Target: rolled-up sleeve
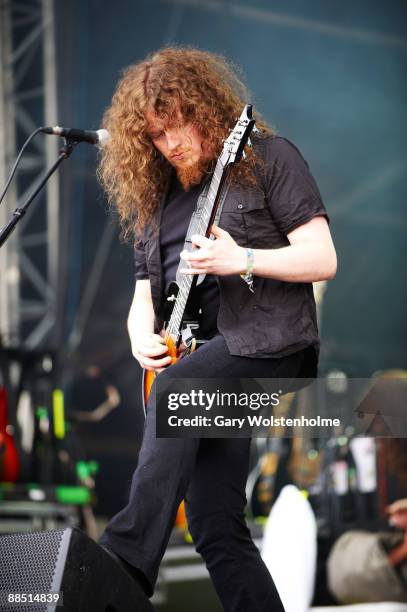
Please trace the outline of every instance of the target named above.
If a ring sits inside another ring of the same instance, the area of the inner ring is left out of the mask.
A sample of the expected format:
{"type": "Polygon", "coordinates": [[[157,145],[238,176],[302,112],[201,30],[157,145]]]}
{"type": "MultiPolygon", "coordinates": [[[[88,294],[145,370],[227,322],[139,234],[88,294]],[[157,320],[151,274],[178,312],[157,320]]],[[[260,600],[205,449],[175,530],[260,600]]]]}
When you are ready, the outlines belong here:
{"type": "Polygon", "coordinates": [[[315,217],[321,215],[330,221],[317,185],[310,171],[307,163],[296,146],[285,138],[276,136],[266,140],[263,152],[266,164],[265,174],[266,178],[266,196],[275,224],[282,233],[286,235],[298,227],[315,217]]]}

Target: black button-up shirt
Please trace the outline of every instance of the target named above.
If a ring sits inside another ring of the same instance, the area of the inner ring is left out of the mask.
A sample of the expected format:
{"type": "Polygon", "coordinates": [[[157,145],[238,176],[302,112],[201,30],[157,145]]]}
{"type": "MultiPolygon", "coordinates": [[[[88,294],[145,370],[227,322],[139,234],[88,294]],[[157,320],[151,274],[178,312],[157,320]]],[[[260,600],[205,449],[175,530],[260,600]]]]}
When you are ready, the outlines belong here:
{"type": "MultiPolygon", "coordinates": [[[[316,216],[322,215],[328,218],[320,193],[306,162],[296,147],[288,140],[277,135],[255,140],[255,144],[264,160],[264,166],[258,173],[259,189],[231,185],[224,203],[219,225],[231,235],[240,246],[261,249],[280,248],[289,245],[287,234],[316,216]]],[[[312,283],[293,283],[255,276],[253,294],[238,274],[217,277],[220,289],[220,302],[217,324],[218,329],[225,339],[231,354],[252,357],[282,357],[312,345],[318,352],[319,342],[312,283]]],[[[141,239],[135,246],[135,279],[150,279],[154,310],[156,314],[156,332],[161,328],[160,309],[164,294],[160,247],[160,235],[147,226],[141,239]]],[[[164,204],[164,198],[156,213],[161,221],[164,204]]]]}

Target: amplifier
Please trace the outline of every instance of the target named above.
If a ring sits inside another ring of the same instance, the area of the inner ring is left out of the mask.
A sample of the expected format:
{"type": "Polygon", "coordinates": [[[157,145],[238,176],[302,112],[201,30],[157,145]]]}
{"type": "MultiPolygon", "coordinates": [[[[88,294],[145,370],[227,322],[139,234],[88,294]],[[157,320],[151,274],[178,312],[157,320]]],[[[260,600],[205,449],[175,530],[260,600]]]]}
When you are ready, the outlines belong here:
{"type": "Polygon", "coordinates": [[[78,529],[67,528],[62,530],[6,535],[0,537],[0,610],[7,610],[11,612],[90,612],[108,611],[113,612],[152,612],[153,608],[147,597],[136,583],[99,545],[78,529]]]}

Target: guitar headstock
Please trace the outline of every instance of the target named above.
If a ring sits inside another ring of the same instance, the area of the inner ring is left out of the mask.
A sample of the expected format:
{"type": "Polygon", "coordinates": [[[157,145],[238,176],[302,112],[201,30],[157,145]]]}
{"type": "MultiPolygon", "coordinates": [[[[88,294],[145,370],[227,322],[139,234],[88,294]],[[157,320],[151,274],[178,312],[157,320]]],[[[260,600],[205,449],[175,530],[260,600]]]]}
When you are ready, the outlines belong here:
{"type": "Polygon", "coordinates": [[[248,104],[244,108],[235,126],[224,143],[223,150],[219,158],[220,161],[224,167],[240,161],[240,160],[244,154],[244,149],[253,130],[255,125],[255,121],[252,116],[252,105],[248,104]]]}

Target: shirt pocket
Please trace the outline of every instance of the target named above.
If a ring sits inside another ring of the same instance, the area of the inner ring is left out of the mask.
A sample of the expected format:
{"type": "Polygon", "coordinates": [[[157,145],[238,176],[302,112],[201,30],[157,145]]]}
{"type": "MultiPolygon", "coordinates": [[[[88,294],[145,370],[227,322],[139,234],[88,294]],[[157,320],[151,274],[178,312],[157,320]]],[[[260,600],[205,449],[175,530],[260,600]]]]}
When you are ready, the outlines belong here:
{"type": "Polygon", "coordinates": [[[284,245],[286,242],[277,228],[274,223],[270,209],[262,193],[255,191],[233,193],[231,198],[226,199],[222,212],[221,219],[221,226],[228,231],[240,246],[249,246],[253,248],[271,248],[284,245]],[[224,221],[225,226],[222,226],[222,221],[224,221]]]}

